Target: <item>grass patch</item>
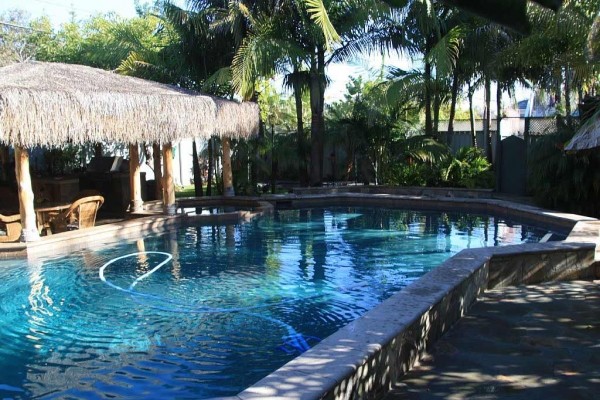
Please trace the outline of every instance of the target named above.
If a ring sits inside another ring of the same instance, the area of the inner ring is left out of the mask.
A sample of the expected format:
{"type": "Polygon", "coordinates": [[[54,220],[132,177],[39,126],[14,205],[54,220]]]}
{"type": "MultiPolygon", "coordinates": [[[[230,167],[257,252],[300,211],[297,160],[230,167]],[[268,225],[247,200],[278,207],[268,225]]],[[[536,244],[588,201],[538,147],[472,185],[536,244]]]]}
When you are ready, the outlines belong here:
{"type": "MultiPolygon", "coordinates": [[[[176,186],[175,191],[175,196],[176,198],[189,197],[195,197],[195,189],[193,184],[185,186],[181,187],[182,186],[176,186]]],[[[207,185],[203,185],[203,193],[206,194],[207,185]]],[[[213,187],[213,191],[217,189],[213,187]]]]}
{"type": "Polygon", "coordinates": [[[186,186],[180,187],[176,187],[175,192],[175,196],[176,198],[189,197],[194,197],[195,195],[195,190],[194,185],[188,185],[186,186]]]}

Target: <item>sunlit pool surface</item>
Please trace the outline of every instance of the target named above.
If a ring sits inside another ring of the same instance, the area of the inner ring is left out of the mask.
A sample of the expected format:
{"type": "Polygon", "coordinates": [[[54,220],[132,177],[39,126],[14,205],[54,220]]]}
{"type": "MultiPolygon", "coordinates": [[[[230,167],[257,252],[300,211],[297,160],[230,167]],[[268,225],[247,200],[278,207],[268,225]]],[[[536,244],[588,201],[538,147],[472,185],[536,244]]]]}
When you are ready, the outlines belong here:
{"type": "MultiPolygon", "coordinates": [[[[75,253],[65,257],[26,262],[0,261],[0,398],[203,398],[236,394],[356,318],[460,250],[470,248],[540,241],[549,231],[494,217],[365,208],[335,208],[331,209],[286,210],[242,225],[186,226],[159,236],[75,253]]],[[[553,234],[551,240],[563,239],[553,234]]]]}

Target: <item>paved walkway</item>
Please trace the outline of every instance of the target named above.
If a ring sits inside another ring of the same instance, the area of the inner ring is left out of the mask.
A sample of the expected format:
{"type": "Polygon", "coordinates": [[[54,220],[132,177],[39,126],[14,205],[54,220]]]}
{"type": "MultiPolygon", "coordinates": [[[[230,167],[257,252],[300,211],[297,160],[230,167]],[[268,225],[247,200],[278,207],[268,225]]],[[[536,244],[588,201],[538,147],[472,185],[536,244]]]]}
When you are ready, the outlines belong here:
{"type": "Polygon", "coordinates": [[[464,399],[522,399],[526,400],[545,399],[600,399],[600,282],[575,281],[508,288],[490,291],[471,308],[468,315],[459,321],[434,347],[430,353],[385,396],[383,400],[464,399]]]}

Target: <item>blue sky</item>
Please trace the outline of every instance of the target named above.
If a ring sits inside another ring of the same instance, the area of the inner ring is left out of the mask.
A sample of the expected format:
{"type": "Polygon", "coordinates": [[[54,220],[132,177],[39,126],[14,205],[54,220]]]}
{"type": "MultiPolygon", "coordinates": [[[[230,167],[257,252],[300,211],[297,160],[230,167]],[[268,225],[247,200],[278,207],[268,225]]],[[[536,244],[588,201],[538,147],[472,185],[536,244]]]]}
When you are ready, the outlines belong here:
{"type": "Polygon", "coordinates": [[[99,13],[114,12],[125,17],[131,17],[135,16],[135,8],[133,0],[34,0],[2,0],[0,3],[0,14],[11,9],[19,9],[27,11],[34,19],[43,15],[48,16],[56,27],[69,20],[71,11],[75,13],[77,19],[85,19],[91,15],[99,13]]]}

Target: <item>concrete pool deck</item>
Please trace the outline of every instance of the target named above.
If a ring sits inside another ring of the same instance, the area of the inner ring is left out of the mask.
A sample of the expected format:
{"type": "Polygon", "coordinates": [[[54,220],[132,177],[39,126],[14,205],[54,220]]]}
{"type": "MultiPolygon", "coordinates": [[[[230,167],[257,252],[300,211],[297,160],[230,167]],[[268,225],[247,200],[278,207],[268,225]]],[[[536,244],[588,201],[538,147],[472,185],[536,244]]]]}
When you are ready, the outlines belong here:
{"type": "Polygon", "coordinates": [[[396,383],[383,400],[476,399],[596,399],[600,388],[600,281],[573,281],[569,282],[556,282],[491,290],[482,295],[468,313],[461,319],[428,351],[417,365],[396,383]]]}

